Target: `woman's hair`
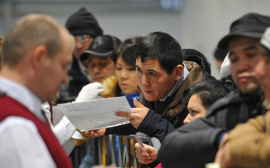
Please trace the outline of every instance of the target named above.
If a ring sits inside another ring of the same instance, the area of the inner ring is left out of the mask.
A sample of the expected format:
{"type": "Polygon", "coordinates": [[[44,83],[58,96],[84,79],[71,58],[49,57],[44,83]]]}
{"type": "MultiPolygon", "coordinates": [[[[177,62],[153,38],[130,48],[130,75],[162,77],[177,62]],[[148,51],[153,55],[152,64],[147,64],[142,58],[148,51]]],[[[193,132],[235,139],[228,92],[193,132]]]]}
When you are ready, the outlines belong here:
{"type": "Polygon", "coordinates": [[[216,101],[221,98],[222,98],[227,94],[229,93],[229,89],[224,85],[224,83],[218,80],[214,79],[210,79],[208,80],[207,80],[197,83],[190,88],[190,91],[191,95],[197,94],[199,97],[201,101],[203,106],[207,109],[216,101]]]}
{"type": "MultiPolygon", "coordinates": [[[[135,67],[136,59],[136,51],[139,45],[141,44],[143,37],[139,36],[134,36],[136,37],[131,37],[125,40],[124,42],[120,43],[114,51],[111,57],[111,58],[114,62],[116,64],[118,57],[121,56],[123,60],[126,64],[130,66],[135,67]]],[[[114,91],[113,92],[114,96],[121,96],[121,90],[117,82],[117,80],[115,77],[116,83],[116,87],[114,91]]],[[[113,83],[111,79],[107,80],[104,80],[103,85],[107,83],[113,83]],[[108,82],[109,81],[111,82],[108,82]]]]}
{"type": "Polygon", "coordinates": [[[111,57],[115,64],[116,62],[118,57],[121,56],[122,56],[123,61],[127,64],[135,67],[136,57],[136,51],[141,42],[143,38],[144,37],[138,36],[134,36],[136,37],[131,37],[127,39],[123,42],[119,44],[117,48],[115,50],[111,57]]]}

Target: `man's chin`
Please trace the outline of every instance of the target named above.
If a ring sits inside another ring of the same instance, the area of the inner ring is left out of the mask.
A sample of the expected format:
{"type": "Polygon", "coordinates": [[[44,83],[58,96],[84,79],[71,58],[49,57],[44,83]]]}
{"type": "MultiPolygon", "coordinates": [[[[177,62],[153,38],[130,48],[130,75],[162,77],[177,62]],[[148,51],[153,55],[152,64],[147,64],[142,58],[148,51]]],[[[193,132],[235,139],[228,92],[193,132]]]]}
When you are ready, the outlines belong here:
{"type": "Polygon", "coordinates": [[[102,83],[104,79],[105,78],[97,78],[92,82],[97,82],[102,83]]]}
{"type": "Polygon", "coordinates": [[[145,99],[148,101],[156,101],[156,100],[154,96],[148,94],[144,94],[145,99]]]}
{"type": "Polygon", "coordinates": [[[258,84],[252,83],[250,84],[249,84],[245,86],[240,87],[241,92],[248,95],[254,95],[258,93],[260,89],[260,86],[258,84]]]}

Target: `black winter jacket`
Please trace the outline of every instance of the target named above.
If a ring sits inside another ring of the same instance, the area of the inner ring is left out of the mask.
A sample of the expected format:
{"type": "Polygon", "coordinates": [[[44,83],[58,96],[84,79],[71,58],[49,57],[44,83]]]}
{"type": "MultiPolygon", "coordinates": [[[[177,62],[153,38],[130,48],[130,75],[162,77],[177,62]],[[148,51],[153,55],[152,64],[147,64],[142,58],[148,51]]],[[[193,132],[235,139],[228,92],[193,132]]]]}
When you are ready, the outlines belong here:
{"type": "Polygon", "coordinates": [[[232,129],[239,123],[244,123],[250,118],[252,118],[265,112],[265,110],[262,106],[263,99],[263,95],[260,93],[254,97],[250,97],[246,95],[244,95],[238,91],[234,91],[229,94],[223,98],[214,103],[209,109],[206,118],[199,118],[192,122],[186,125],[179,128],[173,132],[168,135],[164,140],[158,155],[158,157],[162,164],[166,168],[203,168],[206,163],[213,162],[216,154],[222,133],[223,133],[232,129]]]}

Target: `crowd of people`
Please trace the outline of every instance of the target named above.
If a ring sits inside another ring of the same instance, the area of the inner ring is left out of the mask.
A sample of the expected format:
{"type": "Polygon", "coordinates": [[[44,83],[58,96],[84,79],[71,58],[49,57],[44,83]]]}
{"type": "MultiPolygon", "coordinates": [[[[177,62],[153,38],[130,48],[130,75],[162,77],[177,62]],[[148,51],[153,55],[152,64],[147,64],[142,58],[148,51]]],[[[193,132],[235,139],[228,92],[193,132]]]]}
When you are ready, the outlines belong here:
{"type": "MultiPolygon", "coordinates": [[[[144,36],[136,36],[128,37],[123,41],[113,35],[105,35],[94,15],[83,7],[69,16],[64,27],[58,23],[50,16],[38,14],[29,14],[18,20],[5,37],[0,38],[1,57],[0,88],[0,167],[18,168],[57,167],[62,168],[77,167],[69,158],[62,147],[70,138],[75,139],[80,135],[82,139],[77,139],[77,147],[86,148],[82,144],[88,139],[112,134],[121,135],[128,135],[140,132],[148,136],[157,138],[161,143],[161,148],[157,149],[152,146],[144,144],[144,151],[139,143],[135,143],[137,160],[150,168],[199,168],[213,162],[222,168],[243,167],[270,167],[269,137],[270,123],[269,103],[270,95],[270,16],[253,13],[249,13],[237,19],[231,24],[229,33],[220,40],[216,47],[214,54],[217,65],[220,69],[220,79],[211,76],[211,66],[205,55],[194,49],[183,49],[177,40],[166,32],[150,32],[144,36]],[[65,115],[54,127],[52,105],[63,103],[83,102],[95,99],[110,98],[120,96],[126,96],[133,113],[119,111],[114,115],[129,118],[129,124],[80,132],[65,115]]],[[[93,167],[86,162],[93,154],[88,150],[79,168],[93,167]]],[[[116,167],[118,163],[110,163],[109,167],[116,167]]]]}

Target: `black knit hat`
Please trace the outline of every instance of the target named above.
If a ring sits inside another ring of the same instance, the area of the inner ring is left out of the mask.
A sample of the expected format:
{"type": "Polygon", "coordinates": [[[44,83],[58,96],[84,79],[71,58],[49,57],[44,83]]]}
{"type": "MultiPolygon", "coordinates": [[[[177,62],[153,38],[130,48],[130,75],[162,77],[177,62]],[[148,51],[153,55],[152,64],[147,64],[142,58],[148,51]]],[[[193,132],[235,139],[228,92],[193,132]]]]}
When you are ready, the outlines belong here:
{"type": "Polygon", "coordinates": [[[104,35],[96,37],[87,50],[80,56],[80,60],[82,61],[87,59],[89,54],[90,54],[101,57],[106,57],[111,56],[113,52],[116,48],[121,42],[117,37],[109,35],[104,35]]]}
{"type": "Polygon", "coordinates": [[[218,46],[219,48],[223,48],[228,46],[229,42],[233,37],[238,36],[242,36],[256,39],[260,39],[262,36],[266,28],[270,26],[270,17],[254,13],[250,13],[245,15],[244,16],[237,20],[232,23],[230,29],[230,33],[224,37],[219,41],[218,46]]]}
{"type": "Polygon", "coordinates": [[[88,34],[92,36],[94,38],[98,36],[103,34],[103,30],[100,27],[95,17],[91,13],[86,10],[87,9],[83,7],[69,17],[66,22],[65,26],[72,35],[79,35],[88,34]]]}

